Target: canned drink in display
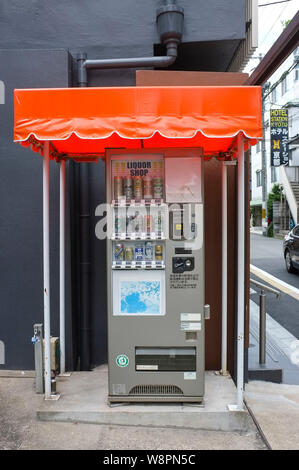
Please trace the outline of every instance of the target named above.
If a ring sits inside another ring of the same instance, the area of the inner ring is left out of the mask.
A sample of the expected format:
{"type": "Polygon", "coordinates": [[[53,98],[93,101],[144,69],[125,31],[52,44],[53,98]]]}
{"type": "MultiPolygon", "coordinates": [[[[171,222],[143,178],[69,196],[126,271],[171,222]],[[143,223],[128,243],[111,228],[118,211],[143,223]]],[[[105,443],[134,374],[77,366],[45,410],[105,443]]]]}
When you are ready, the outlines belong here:
{"type": "Polygon", "coordinates": [[[152,229],[152,216],[150,215],[145,215],[145,231],[146,233],[150,233],[152,229]]]}
{"type": "Polygon", "coordinates": [[[117,261],[123,261],[124,259],[124,248],[123,244],[119,243],[116,243],[114,247],[114,259],[117,261]]]}
{"type": "Polygon", "coordinates": [[[149,176],[145,176],[143,179],[143,191],[144,199],[151,199],[153,198],[152,189],[152,178],[149,176]]]}
{"type": "Polygon", "coordinates": [[[162,261],[163,259],[163,249],[162,245],[156,245],[155,248],[155,259],[158,261],[162,261]]]}
{"type": "Polygon", "coordinates": [[[129,200],[133,199],[133,180],[130,176],[126,176],[124,179],[124,184],[123,182],[124,190],[124,196],[125,196],[127,200],[129,200]]]}
{"type": "Polygon", "coordinates": [[[153,259],[153,246],[152,242],[149,241],[145,243],[145,259],[149,261],[152,261],[153,259]]]}
{"type": "Polygon", "coordinates": [[[128,261],[133,261],[134,259],[134,249],[131,247],[126,247],[125,250],[125,260],[128,261]]]}
{"type": "Polygon", "coordinates": [[[143,261],[143,256],[144,252],[143,245],[140,243],[139,243],[135,245],[135,260],[138,261],[143,261]]]}
{"type": "Polygon", "coordinates": [[[114,179],[114,199],[117,200],[123,196],[123,180],[121,176],[115,176],[114,179]]]}
{"type": "Polygon", "coordinates": [[[136,176],[134,179],[134,196],[136,200],[142,199],[142,178],[140,176],[136,176]]]}
{"type": "Polygon", "coordinates": [[[153,178],[153,198],[156,199],[162,199],[163,197],[163,179],[160,177],[157,177],[153,178]]]}

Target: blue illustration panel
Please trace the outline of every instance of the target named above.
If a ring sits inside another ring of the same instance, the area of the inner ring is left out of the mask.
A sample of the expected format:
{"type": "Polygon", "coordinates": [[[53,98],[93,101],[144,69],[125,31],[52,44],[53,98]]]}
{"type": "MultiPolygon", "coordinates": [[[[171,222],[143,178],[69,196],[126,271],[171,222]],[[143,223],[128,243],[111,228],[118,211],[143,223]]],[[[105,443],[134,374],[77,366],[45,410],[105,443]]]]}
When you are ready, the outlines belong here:
{"type": "Polygon", "coordinates": [[[120,314],[156,314],[161,315],[161,280],[132,281],[120,281],[120,314]]]}

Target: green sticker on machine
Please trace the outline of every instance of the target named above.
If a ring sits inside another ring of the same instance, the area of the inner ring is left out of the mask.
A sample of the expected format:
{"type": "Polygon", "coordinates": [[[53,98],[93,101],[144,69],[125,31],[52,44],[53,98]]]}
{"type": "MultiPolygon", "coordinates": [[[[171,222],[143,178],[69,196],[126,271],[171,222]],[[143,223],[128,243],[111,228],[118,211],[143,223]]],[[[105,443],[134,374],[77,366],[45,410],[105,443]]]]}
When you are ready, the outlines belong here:
{"type": "Polygon", "coordinates": [[[128,366],[129,362],[129,359],[125,354],[121,354],[117,356],[116,360],[116,364],[120,367],[124,367],[128,366]]]}

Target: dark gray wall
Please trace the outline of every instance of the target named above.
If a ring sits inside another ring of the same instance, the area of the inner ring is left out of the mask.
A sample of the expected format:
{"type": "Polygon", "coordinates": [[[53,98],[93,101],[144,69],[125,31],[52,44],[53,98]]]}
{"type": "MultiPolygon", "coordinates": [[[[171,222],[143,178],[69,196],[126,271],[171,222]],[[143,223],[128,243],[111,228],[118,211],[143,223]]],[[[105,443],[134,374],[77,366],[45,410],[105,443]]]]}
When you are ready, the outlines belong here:
{"type": "MultiPolygon", "coordinates": [[[[33,348],[30,342],[33,322],[43,322],[42,268],[42,161],[41,157],[22,147],[12,143],[13,127],[13,106],[12,101],[14,88],[61,87],[76,85],[76,77],[70,78],[70,72],[76,61],[69,62],[67,50],[74,58],[79,51],[87,52],[89,58],[137,57],[164,53],[156,33],[156,9],[162,1],[121,0],[0,0],[0,79],[6,84],[6,104],[0,106],[0,255],[0,339],[6,342],[6,368],[13,369],[33,368],[33,348]]],[[[226,70],[239,43],[245,36],[245,0],[177,0],[185,10],[184,36],[178,59],[173,68],[179,70],[226,70]]],[[[94,235],[95,219],[93,214],[91,236],[92,273],[91,282],[91,356],[93,365],[106,361],[106,309],[105,254],[104,243],[97,240],[94,235]]],[[[59,169],[55,162],[51,162],[51,295],[52,335],[58,335],[58,291],[59,169]]],[[[73,355],[78,353],[80,346],[78,338],[78,307],[71,290],[71,272],[70,229],[76,230],[76,216],[68,221],[67,286],[67,361],[69,369],[73,367],[73,355]]],[[[89,71],[89,86],[135,86],[135,70],[89,71]]],[[[90,166],[91,182],[90,190],[92,215],[98,204],[104,201],[104,165],[102,161],[90,166]]],[[[77,193],[78,187],[71,168],[67,168],[70,194],[68,204],[72,203],[77,193]]],[[[72,257],[73,268],[77,261],[72,257]]]]}
{"type": "MultiPolygon", "coordinates": [[[[41,48],[58,47],[75,49],[96,46],[100,46],[103,50],[114,51],[116,43],[125,51],[134,47],[138,44],[145,46],[150,50],[153,43],[159,42],[154,24],[157,7],[164,3],[160,0],[124,0],[51,0],[1,0],[0,11],[1,47],[8,48],[41,48]]],[[[185,12],[184,42],[212,41],[244,38],[245,30],[245,0],[178,0],[178,4],[184,8],[185,12]]]]}
{"type": "MultiPolygon", "coordinates": [[[[157,7],[162,4],[162,0],[50,0],[0,0],[0,28],[1,48],[66,48],[74,55],[81,50],[87,51],[90,58],[122,57],[152,55],[153,45],[159,43],[155,23],[157,7]]],[[[173,68],[178,69],[211,70],[225,71],[228,66],[232,55],[235,51],[241,39],[245,38],[245,0],[178,0],[178,4],[184,7],[185,15],[182,53],[190,54],[190,43],[192,43],[192,67],[189,60],[180,59],[173,68]]],[[[129,76],[123,70],[120,75],[129,76]]],[[[102,76],[100,73],[90,72],[94,75],[102,76]]],[[[104,82],[108,72],[104,72],[104,82]]]]}
{"type": "MultiPolygon", "coordinates": [[[[6,345],[6,369],[25,369],[33,367],[33,347],[31,343],[33,332],[32,324],[36,322],[43,322],[43,276],[42,253],[42,159],[40,155],[13,143],[13,88],[54,87],[67,87],[69,83],[69,59],[67,51],[12,50],[0,50],[0,60],[1,66],[0,79],[5,83],[5,104],[0,105],[0,252],[0,338],[6,345]]],[[[51,285],[52,335],[58,335],[59,313],[58,295],[59,211],[59,168],[55,162],[51,162],[50,168],[51,186],[51,249],[52,259],[51,268],[52,272],[51,285]]],[[[71,325],[71,303],[68,295],[67,300],[67,320],[68,339],[67,358],[70,365],[72,356],[71,325]]],[[[68,269],[67,284],[69,288],[70,273],[68,269]]],[[[69,223],[67,227],[69,240],[69,223]]]]}

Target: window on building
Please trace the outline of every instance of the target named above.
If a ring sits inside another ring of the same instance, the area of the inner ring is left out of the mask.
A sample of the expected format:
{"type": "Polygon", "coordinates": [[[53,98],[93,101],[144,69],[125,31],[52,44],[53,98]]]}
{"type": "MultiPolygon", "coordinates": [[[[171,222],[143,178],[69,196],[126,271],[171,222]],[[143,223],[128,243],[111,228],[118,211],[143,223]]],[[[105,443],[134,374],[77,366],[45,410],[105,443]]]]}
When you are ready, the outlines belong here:
{"type": "Polygon", "coordinates": [[[294,79],[295,81],[299,80],[299,70],[298,66],[297,66],[294,72],[295,73],[294,75],[294,79]]]}
{"type": "Polygon", "coordinates": [[[271,94],[271,99],[273,103],[275,103],[277,99],[277,88],[274,88],[271,94]]]}
{"type": "Polygon", "coordinates": [[[278,178],[278,174],[277,167],[271,167],[271,181],[272,183],[277,182],[278,178]]]}
{"type": "Polygon", "coordinates": [[[258,143],[256,145],[256,153],[260,152],[261,150],[261,143],[259,140],[258,143]]]}
{"type": "Polygon", "coordinates": [[[287,76],[285,76],[282,81],[281,84],[281,92],[283,96],[287,91],[287,76]]]}
{"type": "Polygon", "coordinates": [[[257,170],[256,173],[256,185],[257,187],[262,186],[262,170],[257,170]]]}

